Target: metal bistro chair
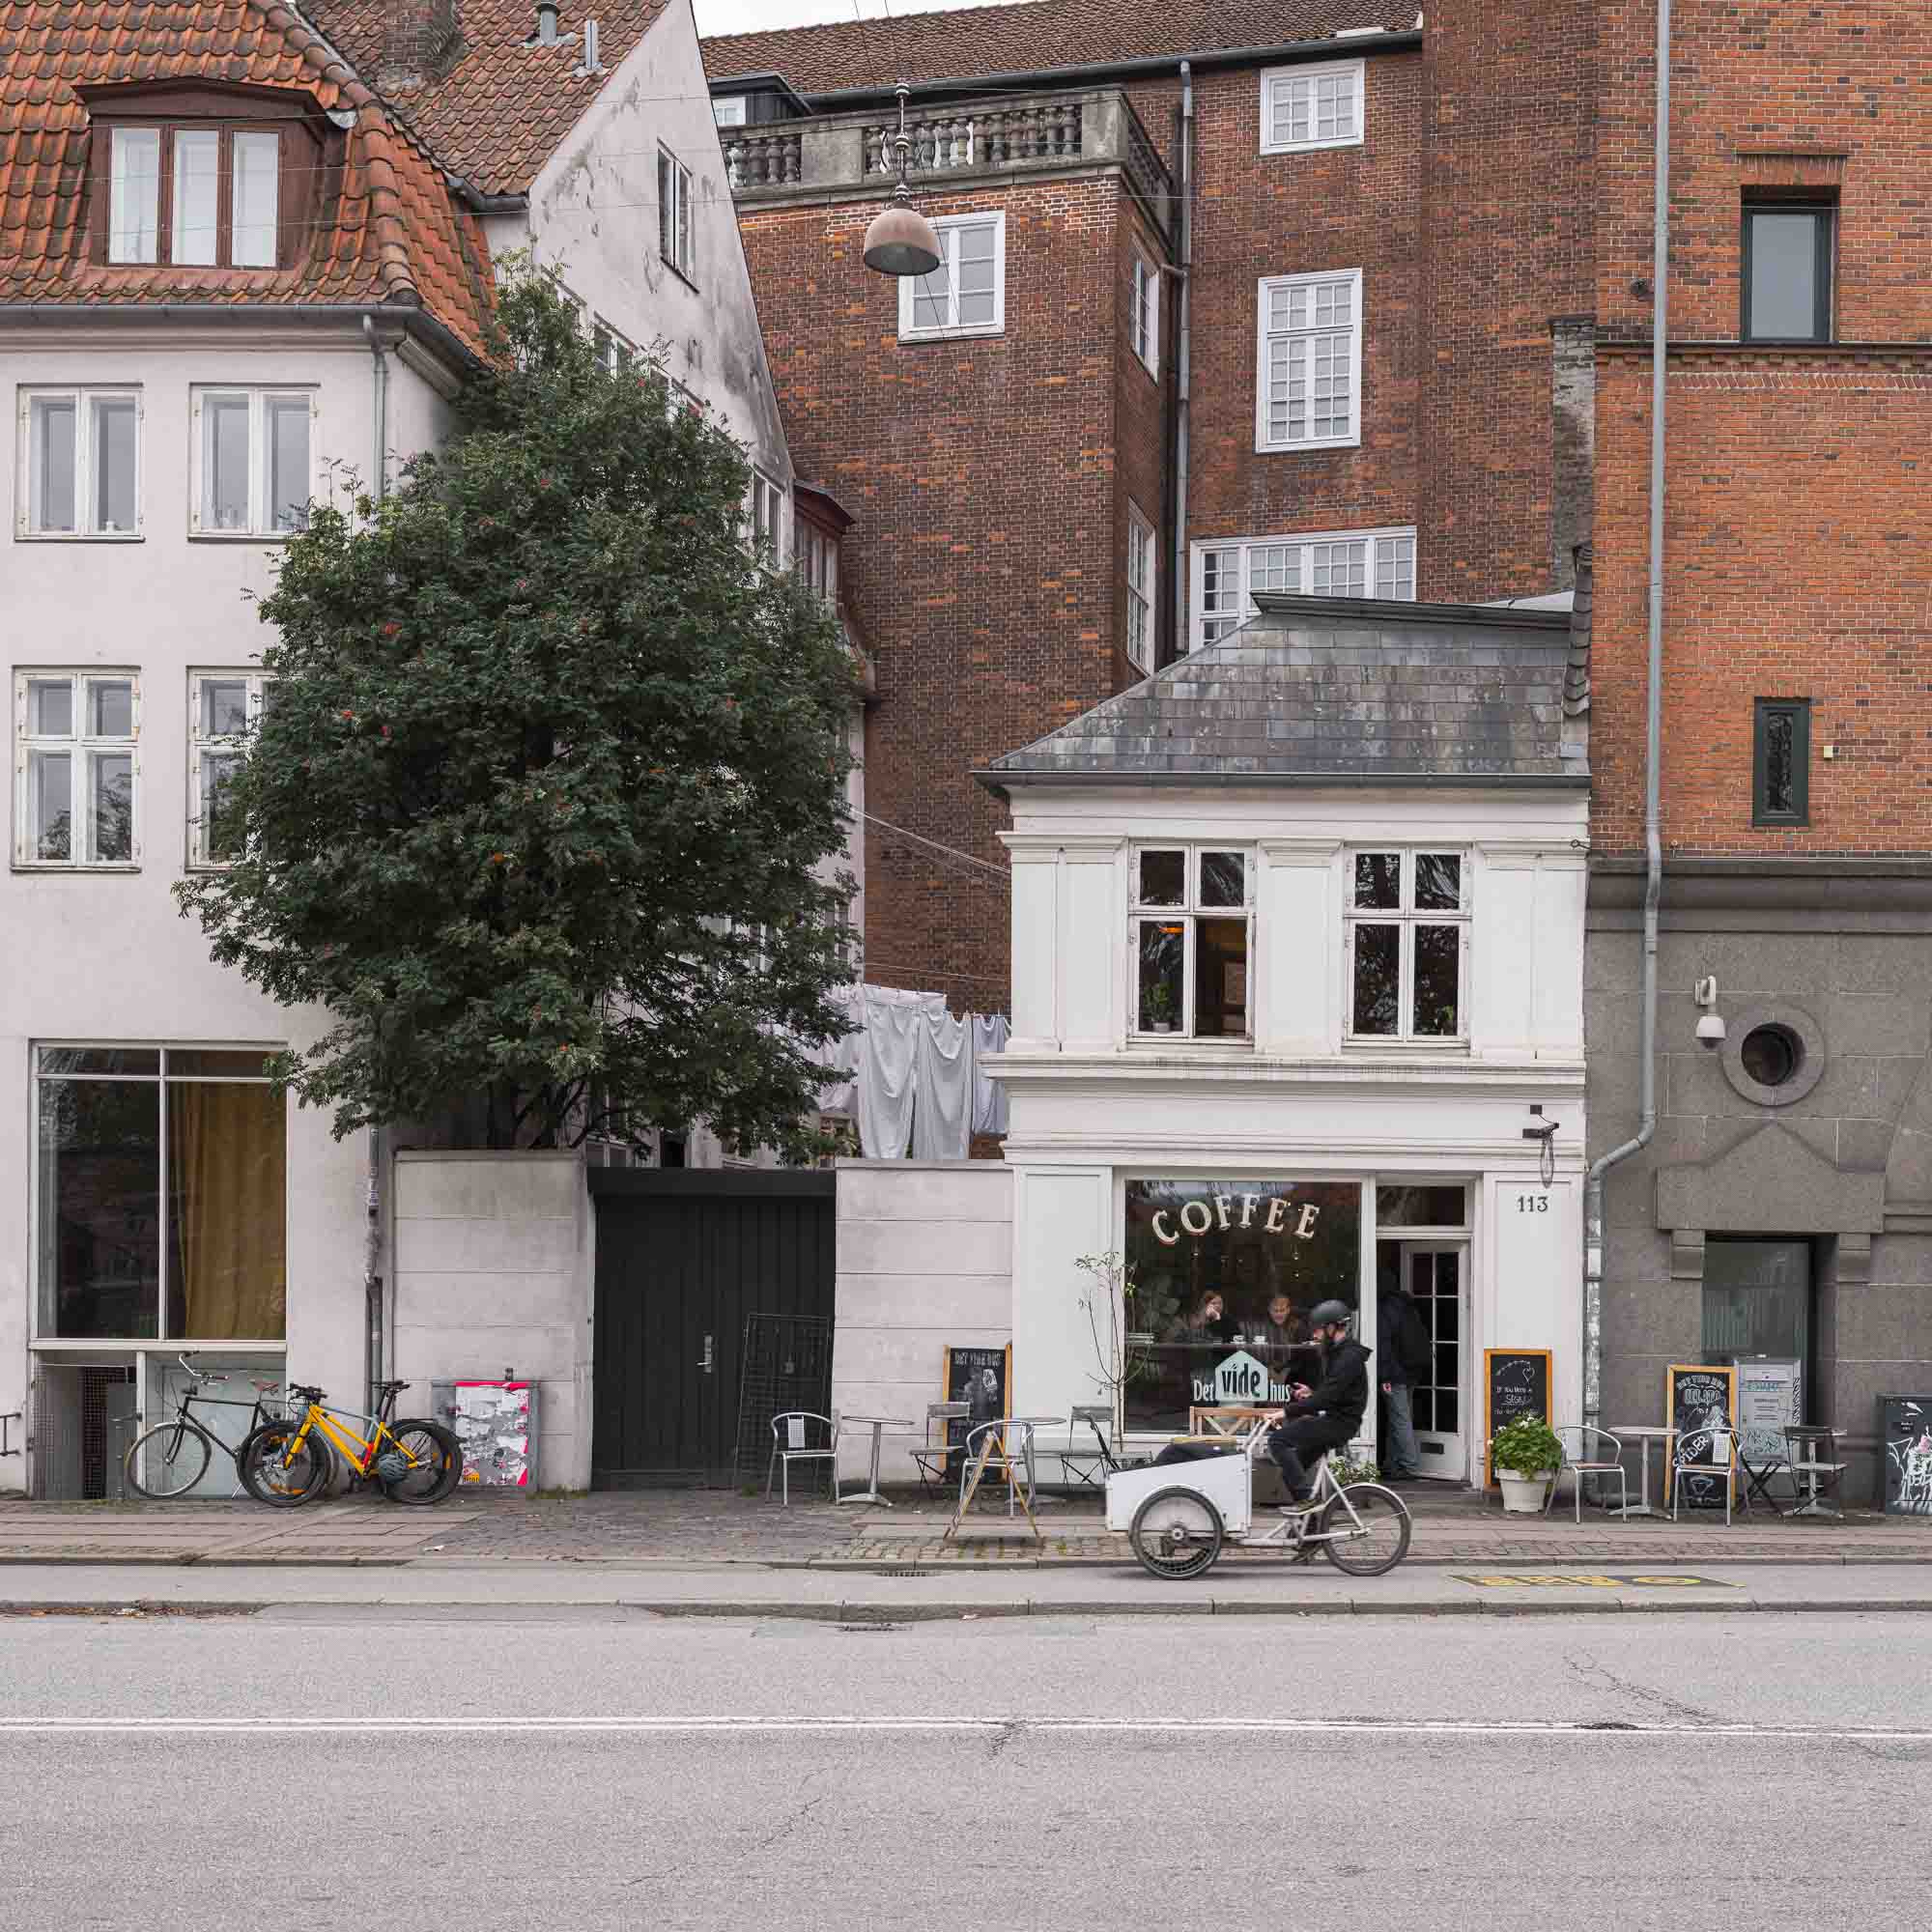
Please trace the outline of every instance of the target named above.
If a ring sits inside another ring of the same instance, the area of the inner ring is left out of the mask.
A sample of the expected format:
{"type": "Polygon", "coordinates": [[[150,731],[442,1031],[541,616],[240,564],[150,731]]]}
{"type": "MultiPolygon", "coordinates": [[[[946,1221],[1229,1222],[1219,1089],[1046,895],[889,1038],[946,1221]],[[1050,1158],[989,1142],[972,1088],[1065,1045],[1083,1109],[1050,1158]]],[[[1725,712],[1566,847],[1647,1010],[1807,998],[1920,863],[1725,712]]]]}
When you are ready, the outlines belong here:
{"type": "Polygon", "coordinates": [[[1548,1516],[1564,1473],[1573,1476],[1575,1519],[1580,1525],[1580,1509],[1585,1476],[1616,1476],[1619,1492],[1619,1507],[1629,1507],[1627,1476],[1622,1460],[1624,1448],[1619,1438],[1607,1431],[1585,1425],[1564,1425],[1555,1432],[1563,1447],[1563,1460],[1550,1484],[1543,1511],[1548,1516]]]}
{"type": "Polygon", "coordinates": [[[837,1412],[829,1416],[808,1411],[786,1411],[772,1418],[773,1450],[768,1468],[766,1497],[770,1497],[774,1475],[782,1470],[782,1502],[788,1507],[788,1470],[792,1463],[820,1461],[827,1463],[829,1483],[835,1493],[838,1429],[837,1412]]]}
{"type": "Polygon", "coordinates": [[[1687,1483],[1690,1479],[1719,1479],[1723,1485],[1726,1527],[1731,1525],[1737,1480],[1737,1435],[1732,1431],[1698,1430],[1682,1433],[1673,1443],[1671,1455],[1671,1520],[1677,1520],[1687,1483]],[[1696,1461],[1709,1448],[1723,1460],[1715,1462],[1696,1461]]]}
{"type": "Polygon", "coordinates": [[[1065,1472],[1084,1487],[1104,1489],[1106,1476],[1123,1466],[1109,1439],[1115,1417],[1114,1406],[1108,1405],[1074,1405],[1070,1410],[1069,1443],[1065,1449],[1050,1452],[1058,1455],[1065,1472]],[[1092,1432],[1094,1447],[1073,1446],[1070,1432],[1085,1424],[1092,1432]]]}
{"type": "Polygon", "coordinates": [[[969,1417],[970,1405],[962,1401],[945,1401],[927,1405],[924,1443],[911,1451],[924,1497],[929,1500],[939,1500],[950,1484],[950,1465],[952,1458],[962,1453],[961,1445],[949,1439],[950,1423],[969,1417]]]}

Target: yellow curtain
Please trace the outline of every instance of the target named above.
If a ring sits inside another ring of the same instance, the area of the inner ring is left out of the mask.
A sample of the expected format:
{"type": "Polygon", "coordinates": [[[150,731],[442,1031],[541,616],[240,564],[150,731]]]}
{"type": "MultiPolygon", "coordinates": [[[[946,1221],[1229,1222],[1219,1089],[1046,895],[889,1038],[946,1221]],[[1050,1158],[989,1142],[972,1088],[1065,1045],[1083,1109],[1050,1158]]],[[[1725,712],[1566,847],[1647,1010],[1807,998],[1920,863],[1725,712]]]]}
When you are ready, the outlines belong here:
{"type": "Polygon", "coordinates": [[[272,1089],[259,1085],[170,1082],[167,1095],[176,1280],[184,1309],[184,1340],[272,1340],[285,1336],[286,1268],[286,1182],[285,1100],[272,1089]]]}

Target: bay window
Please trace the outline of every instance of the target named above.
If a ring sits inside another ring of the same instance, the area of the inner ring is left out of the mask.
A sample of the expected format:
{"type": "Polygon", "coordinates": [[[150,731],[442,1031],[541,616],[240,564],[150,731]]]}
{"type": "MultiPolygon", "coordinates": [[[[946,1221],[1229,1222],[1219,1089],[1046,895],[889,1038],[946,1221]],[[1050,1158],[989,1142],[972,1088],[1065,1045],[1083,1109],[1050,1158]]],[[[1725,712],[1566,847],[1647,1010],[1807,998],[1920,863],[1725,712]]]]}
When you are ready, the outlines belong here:
{"type": "Polygon", "coordinates": [[[1142,849],[1133,855],[1131,943],[1133,957],[1133,1032],[1139,1035],[1208,1038],[1245,1038],[1250,1036],[1251,866],[1249,853],[1239,849],[1190,846],[1142,849]]]}
{"type": "Polygon", "coordinates": [[[1356,851],[1349,857],[1347,929],[1350,1037],[1360,1039],[1453,1042],[1467,1039],[1466,983],[1469,921],[1466,862],[1453,851],[1356,851]]]}

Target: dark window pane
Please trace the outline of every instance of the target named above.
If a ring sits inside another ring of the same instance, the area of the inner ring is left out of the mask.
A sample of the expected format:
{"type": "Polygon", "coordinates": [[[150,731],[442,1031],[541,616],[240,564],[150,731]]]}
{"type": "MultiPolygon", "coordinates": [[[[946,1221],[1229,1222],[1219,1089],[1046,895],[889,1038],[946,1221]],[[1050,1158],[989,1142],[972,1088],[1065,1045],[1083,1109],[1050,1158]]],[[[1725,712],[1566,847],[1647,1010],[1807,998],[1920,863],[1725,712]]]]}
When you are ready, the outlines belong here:
{"type": "Polygon", "coordinates": [[[1795,810],[1794,761],[1795,718],[1788,709],[1767,709],[1763,714],[1764,735],[1764,810],[1769,812],[1787,813],[1795,810]]]}
{"type": "Polygon", "coordinates": [[[1354,927],[1352,1030],[1356,1035],[1392,1036],[1398,1032],[1400,963],[1400,928],[1392,924],[1364,924],[1354,927]]]}
{"type": "Polygon", "coordinates": [[[1244,855],[1237,852],[1205,852],[1201,858],[1200,904],[1210,907],[1238,907],[1246,904],[1246,871],[1244,855]]]}
{"type": "Polygon", "coordinates": [[[95,402],[95,527],[102,533],[132,533],[137,526],[135,479],[137,407],[132,399],[101,399],[95,402]]]}
{"type": "Polygon", "coordinates": [[[1463,1225],[1466,1210],[1465,1191],[1462,1185],[1382,1185],[1378,1189],[1377,1217],[1378,1227],[1459,1227],[1463,1225]]]}
{"type": "Polygon", "coordinates": [[[171,1077],[196,1076],[261,1079],[266,1077],[265,1070],[269,1050],[169,1049],[166,1069],[171,1077]]]}
{"type": "Polygon", "coordinates": [[[1755,210],[1749,213],[1749,274],[1747,334],[1755,337],[1813,339],[1818,335],[1818,266],[1820,214],[1814,212],[1755,210]]]}
{"type": "Polygon", "coordinates": [[[66,862],[72,858],[72,811],[73,759],[71,753],[33,752],[28,756],[29,833],[34,859],[46,863],[66,862]]]}
{"type": "Polygon", "coordinates": [[[1414,1428],[1419,1431],[1433,1433],[1435,1429],[1434,1390],[1428,1387],[1418,1386],[1411,1389],[1411,1410],[1414,1428]]]}
{"type": "Polygon", "coordinates": [[[39,1089],[40,1287],[43,1333],[59,1337],[152,1337],[156,1334],[159,1269],[159,1087],[157,1083],[43,1080],[39,1089]]]}
{"type": "Polygon", "coordinates": [[[1415,909],[1423,911],[1458,911],[1462,904],[1462,860],[1459,855],[1421,853],[1415,859],[1415,909]]]}
{"type": "Polygon", "coordinates": [[[28,683],[29,732],[38,735],[61,737],[71,736],[73,729],[73,686],[71,679],[30,679],[28,683]]]}
{"type": "Polygon", "coordinates": [[[1458,1432],[1457,1414],[1459,1394],[1458,1386],[1452,1377],[1445,1376],[1434,1391],[1435,1429],[1436,1433],[1452,1435],[1458,1432]]]}
{"type": "Polygon", "coordinates": [[[109,738],[132,737],[132,683],[121,680],[90,680],[88,686],[88,731],[91,736],[109,738]]]}
{"type": "Polygon", "coordinates": [[[202,702],[201,732],[208,737],[239,736],[246,729],[247,689],[244,679],[204,679],[200,686],[202,702]]]}
{"type": "Polygon", "coordinates": [[[235,754],[203,754],[200,807],[204,856],[213,863],[231,863],[241,856],[242,841],[242,815],[230,797],[230,782],[242,760],[235,754]]]}
{"type": "Polygon", "coordinates": [[[1140,925],[1137,1024],[1142,1032],[1172,1032],[1179,1022],[1182,1014],[1185,928],[1181,923],[1148,921],[1140,925]]]}
{"type": "Polygon", "coordinates": [[[1244,919],[1198,919],[1194,922],[1196,937],[1195,1032],[1200,1037],[1245,1037],[1248,989],[1247,926],[1244,919]]]}
{"type": "Polygon", "coordinates": [[[93,860],[103,863],[128,863],[132,858],[133,769],[130,753],[96,753],[91,759],[93,776],[92,825],[93,860]]]}
{"type": "Polygon", "coordinates": [[[38,440],[33,448],[30,497],[30,525],[35,530],[70,532],[75,528],[75,405],[69,399],[35,400],[31,411],[38,440]]]}
{"type": "Polygon", "coordinates": [[[121,1074],[155,1075],[159,1073],[159,1054],[157,1049],[44,1047],[39,1053],[39,1070],[43,1074],[121,1074]]]}
{"type": "Polygon", "coordinates": [[[1392,853],[1358,853],[1355,857],[1354,889],[1353,903],[1357,908],[1378,910],[1397,910],[1400,905],[1400,855],[1392,853]]]}
{"type": "Polygon", "coordinates": [[[1414,933],[1414,1034],[1420,1037],[1449,1037],[1460,1033],[1460,927],[1452,925],[1417,925],[1414,933]]]}
{"type": "Polygon", "coordinates": [[[279,1340],[285,1333],[285,1104],[280,1094],[263,1085],[170,1082],[167,1093],[168,1137],[169,1337],[222,1340],[279,1340]]]}
{"type": "Polygon", "coordinates": [[[1178,851],[1151,851],[1140,854],[1139,902],[1148,905],[1181,905],[1185,891],[1185,854],[1178,851]]]}
{"type": "Polygon", "coordinates": [[[311,491],[309,450],[310,406],[306,398],[273,400],[269,404],[270,528],[282,532],[305,529],[311,491]]]}

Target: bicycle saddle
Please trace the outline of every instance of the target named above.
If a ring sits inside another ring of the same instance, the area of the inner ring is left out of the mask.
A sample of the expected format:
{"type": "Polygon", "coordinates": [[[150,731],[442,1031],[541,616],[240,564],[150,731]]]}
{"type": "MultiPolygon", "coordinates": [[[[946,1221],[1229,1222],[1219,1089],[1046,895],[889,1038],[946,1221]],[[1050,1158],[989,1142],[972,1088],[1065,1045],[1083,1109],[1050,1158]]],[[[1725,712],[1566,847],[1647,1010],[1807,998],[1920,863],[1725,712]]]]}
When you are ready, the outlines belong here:
{"type": "Polygon", "coordinates": [[[411,1386],[411,1382],[406,1379],[380,1380],[374,1385],[380,1396],[404,1390],[411,1386]]]}

